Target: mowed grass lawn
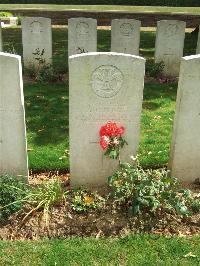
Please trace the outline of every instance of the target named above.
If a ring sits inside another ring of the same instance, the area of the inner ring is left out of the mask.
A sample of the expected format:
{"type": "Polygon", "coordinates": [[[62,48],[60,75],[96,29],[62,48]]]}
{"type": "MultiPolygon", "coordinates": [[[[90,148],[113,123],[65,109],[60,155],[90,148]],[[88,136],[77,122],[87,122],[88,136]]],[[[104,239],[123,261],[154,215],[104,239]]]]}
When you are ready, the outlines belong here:
{"type": "MultiPolygon", "coordinates": [[[[32,84],[25,82],[24,88],[27,129],[29,156],[29,165],[30,169],[41,171],[46,170],[65,170],[69,168],[69,158],[63,157],[65,150],[69,150],[68,131],[69,133],[68,120],[68,107],[69,103],[68,94],[68,82],[64,83],[32,84]]],[[[141,139],[139,149],[140,160],[143,166],[148,167],[161,167],[167,164],[169,157],[169,152],[175,106],[177,84],[169,84],[147,83],[145,85],[142,117],[141,134],[141,139]]],[[[67,73],[67,28],[53,28],[53,43],[54,67],[63,73],[67,73]]],[[[19,54],[22,54],[21,34],[21,28],[9,28],[3,29],[4,47],[4,51],[15,51],[19,54]]],[[[153,58],[154,52],[155,32],[142,32],[141,37],[140,54],[148,58],[153,58]]],[[[110,31],[106,30],[98,30],[98,51],[110,51],[110,31]]],[[[187,32],[184,55],[195,54],[196,39],[187,32]]]]}
{"type": "Polygon", "coordinates": [[[199,265],[200,261],[199,255],[200,253],[200,237],[184,238],[169,238],[147,235],[136,235],[133,236],[122,238],[95,239],[91,238],[74,238],[66,240],[49,240],[29,242],[26,241],[22,242],[17,241],[13,242],[3,241],[0,242],[0,265],[5,266],[17,265],[22,266],[66,266],[71,265],[75,266],[82,265],[88,266],[99,265],[131,265],[129,266],[136,265],[179,265],[184,266],[193,265],[199,265]]]}
{"type": "Polygon", "coordinates": [[[91,11],[118,11],[139,12],[151,12],[156,13],[154,12],[171,13],[185,13],[196,14],[200,14],[200,7],[179,7],[157,6],[131,6],[109,5],[66,5],[46,4],[0,4],[0,10],[9,10],[11,11],[17,9],[37,10],[56,11],[80,10],[91,11]]]}

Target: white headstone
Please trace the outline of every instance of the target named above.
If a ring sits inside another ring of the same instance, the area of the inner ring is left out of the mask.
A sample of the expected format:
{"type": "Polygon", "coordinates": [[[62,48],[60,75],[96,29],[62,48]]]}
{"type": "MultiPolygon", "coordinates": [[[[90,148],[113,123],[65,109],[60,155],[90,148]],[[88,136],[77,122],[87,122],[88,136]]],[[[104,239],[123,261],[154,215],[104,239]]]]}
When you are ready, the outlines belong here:
{"type": "Polygon", "coordinates": [[[69,58],[69,84],[70,90],[69,103],[70,107],[69,118],[70,140],[70,168],[72,185],[88,185],[95,186],[107,184],[107,177],[115,172],[117,168],[117,161],[105,157],[99,143],[99,131],[101,127],[109,121],[113,121],[125,127],[125,138],[129,145],[122,149],[121,160],[126,162],[130,161],[130,156],[135,155],[138,147],[140,127],[140,119],[142,107],[143,89],[145,66],[145,59],[140,57],[117,53],[87,53],[89,54],[74,55],[69,58]]]}
{"type": "Polygon", "coordinates": [[[185,31],[186,23],[182,21],[170,20],[161,20],[163,21],[158,21],[157,26],[156,42],[155,49],[155,62],[158,63],[162,61],[163,61],[165,65],[164,70],[164,74],[167,76],[177,77],[179,74],[181,57],[183,56],[183,52],[185,35],[185,31]]]}
{"type": "Polygon", "coordinates": [[[4,51],[3,50],[3,46],[2,37],[2,33],[1,20],[0,21],[0,52],[4,51]]]}
{"type": "Polygon", "coordinates": [[[23,88],[22,73],[21,60],[20,56],[9,54],[4,53],[0,53],[0,121],[0,175],[6,174],[15,175],[22,175],[26,177],[28,176],[27,154],[26,137],[25,120],[24,103],[23,88]]]}
{"type": "Polygon", "coordinates": [[[114,52],[124,53],[136,55],[139,55],[140,36],[140,32],[141,22],[137,20],[131,19],[114,19],[113,21],[112,19],[111,34],[111,51],[114,52]]]}
{"type": "MultiPolygon", "coordinates": [[[[199,29],[197,44],[196,53],[196,54],[200,54],[200,31],[199,29]]],[[[200,29],[200,27],[198,28],[200,29]]]]}
{"type": "Polygon", "coordinates": [[[200,54],[195,56],[189,56],[182,58],[180,72],[179,84],[177,96],[176,107],[176,111],[174,123],[173,135],[171,148],[170,161],[169,166],[172,171],[172,175],[178,178],[183,181],[191,182],[200,177],[200,109],[200,54]]]}
{"type": "Polygon", "coordinates": [[[37,17],[28,17],[22,19],[22,35],[23,51],[23,55],[24,65],[27,67],[33,65],[38,65],[38,60],[35,59],[38,58],[44,60],[46,64],[52,63],[52,36],[51,23],[51,19],[47,18],[37,17]]]}
{"type": "Polygon", "coordinates": [[[76,54],[91,52],[96,52],[97,50],[97,22],[95,19],[89,18],[72,18],[68,20],[68,55],[70,56],[76,54]]]}

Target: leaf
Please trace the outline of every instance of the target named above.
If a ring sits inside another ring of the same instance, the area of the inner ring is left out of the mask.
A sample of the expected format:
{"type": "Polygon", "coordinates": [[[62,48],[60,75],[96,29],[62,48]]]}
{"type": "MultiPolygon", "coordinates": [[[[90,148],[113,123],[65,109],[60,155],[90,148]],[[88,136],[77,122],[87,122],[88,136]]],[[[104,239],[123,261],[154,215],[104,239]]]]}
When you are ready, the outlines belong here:
{"type": "Polygon", "coordinates": [[[183,258],[191,257],[196,258],[198,256],[196,255],[195,255],[191,252],[190,252],[182,257],[185,257],[183,258]]]}
{"type": "Polygon", "coordinates": [[[119,154],[118,153],[116,150],[112,150],[109,154],[109,157],[112,159],[117,159],[119,154]]]}

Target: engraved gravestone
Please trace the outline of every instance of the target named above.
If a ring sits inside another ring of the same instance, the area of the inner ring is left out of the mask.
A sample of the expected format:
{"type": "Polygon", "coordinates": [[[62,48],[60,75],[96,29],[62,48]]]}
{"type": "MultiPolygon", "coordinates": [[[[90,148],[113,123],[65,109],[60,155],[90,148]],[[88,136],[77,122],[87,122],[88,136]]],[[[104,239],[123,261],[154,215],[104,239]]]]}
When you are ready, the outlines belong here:
{"type": "Polygon", "coordinates": [[[22,35],[23,51],[23,55],[24,65],[27,67],[34,65],[38,65],[39,59],[43,60],[46,64],[52,63],[52,39],[51,20],[48,18],[31,17],[27,17],[22,19],[22,35]]]}
{"type": "Polygon", "coordinates": [[[2,37],[2,32],[1,23],[1,19],[0,22],[0,52],[4,51],[3,50],[3,46],[2,37]]]}
{"type": "Polygon", "coordinates": [[[117,168],[117,162],[105,157],[99,143],[99,133],[100,127],[109,121],[114,121],[119,125],[123,125],[126,130],[125,137],[129,145],[122,150],[121,157],[122,161],[130,161],[130,155],[136,155],[139,140],[140,120],[142,106],[144,75],[145,63],[145,59],[135,56],[117,53],[86,53],[88,54],[74,55],[69,57],[69,87],[70,85],[69,108],[70,150],[70,168],[72,185],[89,185],[94,186],[106,184],[108,176],[114,173],[117,168]]]}
{"type": "Polygon", "coordinates": [[[174,122],[173,135],[171,147],[169,168],[171,169],[172,175],[178,178],[183,181],[192,182],[196,179],[200,177],[200,109],[200,55],[191,56],[183,57],[181,62],[179,83],[177,95],[176,106],[176,110],[174,122]]]}
{"type": "Polygon", "coordinates": [[[112,19],[111,32],[111,51],[115,52],[131,54],[135,55],[139,55],[140,34],[140,32],[141,22],[137,20],[131,19],[114,19],[113,21],[112,19]]]}
{"type": "Polygon", "coordinates": [[[165,65],[164,70],[164,74],[167,76],[172,76],[177,77],[179,74],[180,65],[181,57],[183,56],[183,52],[185,35],[185,31],[186,23],[182,21],[170,20],[161,20],[163,21],[158,21],[157,26],[156,40],[155,49],[155,62],[158,63],[162,61],[163,61],[164,65],[165,65]]]}
{"type": "Polygon", "coordinates": [[[72,18],[68,20],[68,53],[69,57],[71,55],[89,52],[96,52],[97,50],[97,22],[95,19],[87,18],[72,18]]]}
{"type": "Polygon", "coordinates": [[[26,143],[25,115],[24,112],[24,103],[23,88],[22,75],[21,60],[20,56],[3,53],[0,53],[0,121],[0,175],[7,174],[14,175],[16,176],[21,175],[28,178],[27,152],[26,143]]]}

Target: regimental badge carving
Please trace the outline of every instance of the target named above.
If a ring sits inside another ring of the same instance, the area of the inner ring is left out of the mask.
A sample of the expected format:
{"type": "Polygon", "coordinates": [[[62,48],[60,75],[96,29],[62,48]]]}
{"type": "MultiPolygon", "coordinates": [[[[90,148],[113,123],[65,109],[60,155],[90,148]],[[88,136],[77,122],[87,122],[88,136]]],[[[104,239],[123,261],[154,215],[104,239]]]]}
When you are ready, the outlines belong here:
{"type": "Polygon", "coordinates": [[[76,26],[76,31],[78,35],[88,35],[89,33],[89,24],[85,22],[79,22],[76,26]]]}
{"type": "Polygon", "coordinates": [[[124,81],[124,77],[122,73],[117,67],[110,65],[103,65],[94,70],[92,74],[91,81],[92,88],[96,95],[103,98],[109,98],[114,96],[118,94],[122,87],[124,81]]]}
{"type": "Polygon", "coordinates": [[[178,26],[174,24],[169,24],[166,29],[165,33],[167,37],[175,36],[176,35],[178,30],[178,26]]]}
{"type": "Polygon", "coordinates": [[[30,31],[35,34],[43,32],[43,28],[41,23],[37,21],[33,21],[30,25],[30,31]]]}
{"type": "Polygon", "coordinates": [[[120,27],[120,32],[123,36],[127,36],[127,37],[131,35],[132,34],[134,29],[133,30],[133,26],[129,23],[123,23],[120,27]]]}

